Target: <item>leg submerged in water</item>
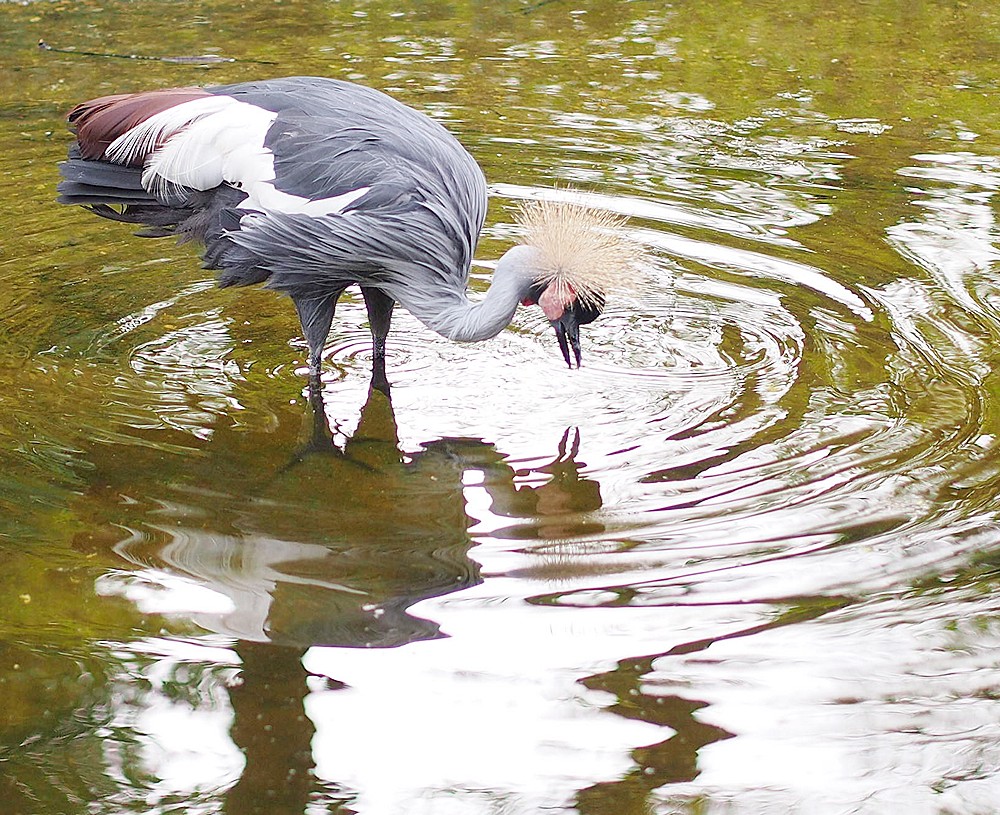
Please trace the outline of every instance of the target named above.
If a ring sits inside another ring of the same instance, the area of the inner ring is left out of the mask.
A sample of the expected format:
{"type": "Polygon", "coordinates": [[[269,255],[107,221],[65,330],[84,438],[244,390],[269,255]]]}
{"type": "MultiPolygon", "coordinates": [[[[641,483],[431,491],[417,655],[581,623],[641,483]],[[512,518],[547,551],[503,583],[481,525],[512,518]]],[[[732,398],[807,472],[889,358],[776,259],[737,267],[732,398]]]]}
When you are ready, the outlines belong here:
{"type": "Polygon", "coordinates": [[[395,301],[383,292],[377,289],[362,287],[362,293],[366,303],[373,342],[373,357],[371,387],[381,391],[388,395],[390,386],[385,371],[386,339],[389,331],[395,301]]]}

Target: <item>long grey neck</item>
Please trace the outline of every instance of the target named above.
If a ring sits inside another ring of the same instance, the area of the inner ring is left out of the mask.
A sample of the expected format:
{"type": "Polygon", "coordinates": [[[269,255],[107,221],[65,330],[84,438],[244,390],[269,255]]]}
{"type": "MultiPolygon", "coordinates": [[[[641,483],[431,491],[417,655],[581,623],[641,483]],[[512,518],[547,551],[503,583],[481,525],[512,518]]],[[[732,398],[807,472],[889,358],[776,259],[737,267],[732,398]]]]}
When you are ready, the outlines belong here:
{"type": "Polygon", "coordinates": [[[444,337],[461,342],[481,341],[495,336],[509,324],[518,305],[528,293],[533,283],[533,267],[531,262],[536,250],[526,246],[514,246],[500,259],[494,272],[491,284],[484,298],[478,302],[469,301],[464,292],[439,292],[429,293],[412,286],[392,293],[403,306],[427,326],[444,337]]]}

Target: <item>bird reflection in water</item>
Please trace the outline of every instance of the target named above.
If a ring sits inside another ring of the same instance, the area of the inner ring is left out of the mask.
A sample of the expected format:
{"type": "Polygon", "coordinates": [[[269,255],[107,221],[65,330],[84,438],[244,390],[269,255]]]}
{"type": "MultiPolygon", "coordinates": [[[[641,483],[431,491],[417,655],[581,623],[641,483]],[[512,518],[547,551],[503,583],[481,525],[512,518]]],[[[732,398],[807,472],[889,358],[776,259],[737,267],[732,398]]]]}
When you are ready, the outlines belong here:
{"type": "Polygon", "coordinates": [[[235,647],[242,663],[240,680],[229,692],[234,718],[230,733],[233,740],[243,753],[246,763],[238,782],[226,792],[226,815],[249,815],[254,812],[271,815],[302,815],[307,809],[314,787],[311,743],[315,730],[304,709],[304,692],[308,675],[302,664],[304,649],[279,646],[268,643],[240,642],[235,647]]]}
{"type": "MultiPolygon", "coordinates": [[[[352,466],[354,489],[372,489],[379,480],[397,508],[407,505],[394,487],[397,478],[407,482],[407,490],[438,518],[451,517],[441,499],[461,502],[462,473],[471,468],[486,474],[484,485],[491,496],[495,513],[515,518],[548,518],[598,509],[601,503],[598,483],[579,477],[579,430],[566,429],[553,461],[537,470],[551,479],[540,486],[515,485],[515,479],[529,474],[513,470],[493,446],[474,439],[439,439],[426,444],[410,457],[400,454],[391,402],[386,392],[373,384],[356,431],[339,446],[336,433],[329,427],[318,388],[311,389],[312,414],[308,440],[279,477],[294,469],[300,476],[314,466],[352,466]]],[[[268,643],[241,642],[235,647],[242,660],[242,682],[231,694],[235,717],[231,735],[248,760],[240,780],[227,794],[227,813],[301,813],[319,793],[329,811],[349,812],[350,794],[332,784],[317,792],[309,746],[314,731],[303,704],[311,680],[302,664],[303,650],[302,605],[279,585],[274,592],[268,643]],[[296,648],[283,645],[294,620],[296,648]]],[[[418,599],[442,593],[443,579],[427,583],[424,569],[416,567],[412,555],[408,566],[410,585],[395,587],[393,596],[384,595],[373,605],[369,588],[351,612],[338,603],[332,619],[328,603],[310,604],[311,613],[320,615],[311,628],[315,642],[345,645],[399,645],[410,639],[441,635],[431,623],[411,617],[405,610],[418,599]],[[345,625],[344,619],[360,614],[365,622],[345,625]]],[[[480,579],[477,566],[469,559],[465,568],[452,568],[450,591],[458,590],[480,579]]],[[[472,545],[465,531],[468,520],[462,508],[462,554],[472,545]]],[[[378,569],[392,569],[392,559],[379,557],[378,569]]],[[[323,678],[326,690],[344,687],[334,680],[323,678]]],[[[430,545],[441,546],[439,536],[430,545]]]]}
{"type": "MultiPolygon", "coordinates": [[[[582,476],[581,469],[586,465],[577,459],[581,439],[579,429],[570,427],[566,429],[559,443],[557,455],[550,463],[532,470],[513,470],[499,462],[484,484],[492,499],[491,512],[496,515],[518,519],[531,519],[526,534],[543,539],[557,539],[604,532],[604,525],[585,515],[600,509],[603,504],[599,482],[582,476]],[[549,480],[537,486],[516,481],[546,475],[549,480]]],[[[518,537],[525,534],[525,529],[519,525],[492,533],[497,537],[518,537]]]]}
{"type": "Polygon", "coordinates": [[[217,427],[198,457],[178,457],[150,446],[139,448],[127,463],[102,448],[94,448],[95,482],[110,500],[89,527],[136,530],[113,550],[135,568],[105,576],[102,591],[143,600],[181,585],[181,606],[175,611],[204,629],[232,639],[242,667],[230,691],[234,720],[230,734],[247,761],[239,781],[228,791],[227,813],[303,812],[321,797],[330,812],[347,805],[351,794],[315,779],[310,744],[314,728],[305,713],[305,699],[313,689],[337,690],[338,680],[309,676],[301,657],[314,645],[354,648],[388,648],[444,636],[437,623],[410,611],[421,600],[456,592],[481,582],[480,565],[469,556],[473,520],[466,509],[468,473],[475,472],[492,503],[490,513],[513,521],[503,535],[534,528],[539,536],[554,537],[563,526],[578,535],[581,521],[601,504],[599,486],[581,475],[579,431],[567,429],[551,462],[517,471],[494,445],[472,438],[438,438],[409,451],[401,451],[392,402],[376,380],[368,392],[356,429],[348,435],[327,419],[319,389],[312,389],[312,410],[303,418],[300,406],[280,405],[271,423],[257,430],[244,426],[217,427]],[[144,501],[122,503],[113,497],[122,494],[144,495],[144,501]],[[200,597],[215,598],[199,607],[200,597]]]}
{"type": "MultiPolygon", "coordinates": [[[[599,483],[581,474],[579,429],[566,428],[552,461],[531,469],[514,469],[496,446],[474,438],[443,438],[425,442],[414,453],[401,453],[388,385],[374,376],[356,430],[349,436],[329,424],[317,379],[311,382],[307,440],[263,491],[269,504],[286,507],[303,504],[302,483],[323,481],[315,509],[330,520],[323,544],[333,559],[324,555],[324,573],[336,572],[336,579],[312,603],[324,624],[296,641],[328,645],[381,647],[441,636],[435,624],[412,616],[407,610],[418,601],[465,588],[480,581],[478,566],[467,554],[472,542],[467,530],[475,523],[466,513],[465,473],[477,472],[490,499],[490,514],[519,522],[491,533],[496,537],[519,537],[525,534],[546,539],[599,532],[605,528],[589,516],[602,505],[599,483]],[[337,631],[331,631],[329,588],[351,608],[337,602],[337,631]]],[[[293,613],[284,613],[279,580],[267,623],[268,637],[289,636],[288,623],[303,632],[302,585],[296,587],[293,613]]],[[[312,559],[305,565],[315,581],[317,563],[312,559]]],[[[315,516],[310,513],[310,527],[316,528],[315,516]]]]}

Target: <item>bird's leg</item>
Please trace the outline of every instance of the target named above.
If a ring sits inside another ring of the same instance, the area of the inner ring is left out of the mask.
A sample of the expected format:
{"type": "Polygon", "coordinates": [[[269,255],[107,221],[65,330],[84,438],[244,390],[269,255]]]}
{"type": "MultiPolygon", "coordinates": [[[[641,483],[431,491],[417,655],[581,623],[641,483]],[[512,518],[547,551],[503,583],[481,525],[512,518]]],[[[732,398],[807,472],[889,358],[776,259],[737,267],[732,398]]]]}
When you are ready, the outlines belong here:
{"type": "Polygon", "coordinates": [[[331,327],[337,301],[343,290],[331,292],[305,294],[292,291],[292,298],[297,310],[308,347],[308,366],[310,379],[318,379],[320,372],[322,351],[331,327]]]}
{"type": "Polygon", "coordinates": [[[308,400],[310,405],[313,424],[311,446],[317,448],[332,443],[325,410],[325,405],[322,392],[322,384],[317,370],[317,374],[309,373],[308,400]]]}
{"type": "Polygon", "coordinates": [[[395,301],[379,289],[362,287],[362,291],[366,304],[373,341],[373,358],[371,386],[389,395],[389,383],[386,376],[385,368],[386,340],[390,327],[391,319],[395,301]]]}

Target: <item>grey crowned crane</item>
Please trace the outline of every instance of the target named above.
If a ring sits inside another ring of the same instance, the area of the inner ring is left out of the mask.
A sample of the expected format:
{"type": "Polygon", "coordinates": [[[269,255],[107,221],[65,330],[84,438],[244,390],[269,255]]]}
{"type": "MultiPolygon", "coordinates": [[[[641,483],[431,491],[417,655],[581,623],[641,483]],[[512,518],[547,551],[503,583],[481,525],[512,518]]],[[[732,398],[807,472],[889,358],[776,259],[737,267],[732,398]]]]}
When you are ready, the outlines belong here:
{"type": "Polygon", "coordinates": [[[453,341],[477,341],[493,337],[509,324],[518,304],[539,304],[555,329],[567,365],[580,364],[579,325],[593,321],[602,310],[607,289],[625,281],[637,258],[637,247],[621,235],[619,217],[570,204],[535,202],[521,207],[518,217],[526,236],[498,260],[486,297],[471,303],[465,292],[475,247],[486,214],[487,190],[483,172],[462,145],[439,123],[376,90],[348,82],[318,77],[293,77],[206,88],[186,87],[101,97],[78,105],[67,117],[77,138],[60,170],[59,201],[84,206],[101,217],[144,226],[138,235],[173,236],[202,243],[205,266],[217,270],[220,286],[263,283],[292,297],[308,344],[310,373],[316,377],[338,299],[348,286],[358,285],[366,303],[374,345],[373,375],[384,375],[385,342],[396,302],[430,328],[453,341]]]}

